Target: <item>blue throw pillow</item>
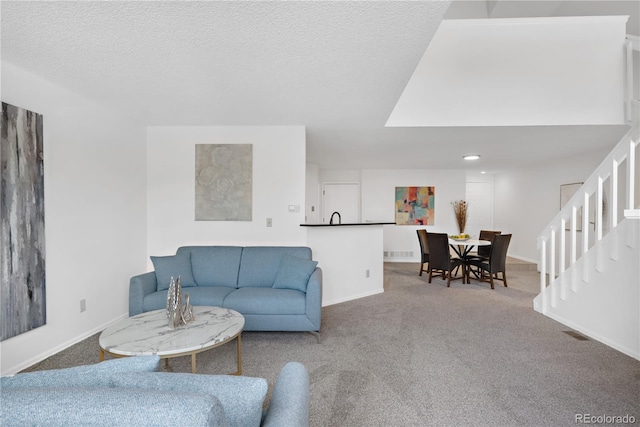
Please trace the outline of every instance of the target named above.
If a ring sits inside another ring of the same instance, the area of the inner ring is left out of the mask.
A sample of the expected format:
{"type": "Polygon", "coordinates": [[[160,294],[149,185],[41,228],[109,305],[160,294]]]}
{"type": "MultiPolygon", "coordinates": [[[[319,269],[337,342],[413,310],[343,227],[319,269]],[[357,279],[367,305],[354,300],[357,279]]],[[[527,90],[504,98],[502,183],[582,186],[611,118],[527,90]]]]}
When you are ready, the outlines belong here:
{"type": "Polygon", "coordinates": [[[304,292],[306,292],[307,285],[310,277],[317,265],[317,261],[314,261],[292,256],[283,255],[281,259],[279,268],[272,287],[274,288],[298,290],[304,292]]]}
{"type": "Polygon", "coordinates": [[[62,369],[38,371],[22,373],[9,377],[0,377],[0,389],[17,388],[62,387],[86,387],[109,386],[111,381],[111,375],[118,375],[128,373],[156,372],[160,358],[156,355],[148,356],[127,357],[109,360],[96,364],[80,366],[62,369]]]}
{"type": "Polygon", "coordinates": [[[181,287],[188,287],[197,286],[197,285],[193,276],[191,264],[191,253],[183,253],[178,255],[161,257],[153,256],[150,257],[155,269],[157,284],[157,290],[168,290],[171,277],[177,280],[179,275],[181,279],[181,287]]]}

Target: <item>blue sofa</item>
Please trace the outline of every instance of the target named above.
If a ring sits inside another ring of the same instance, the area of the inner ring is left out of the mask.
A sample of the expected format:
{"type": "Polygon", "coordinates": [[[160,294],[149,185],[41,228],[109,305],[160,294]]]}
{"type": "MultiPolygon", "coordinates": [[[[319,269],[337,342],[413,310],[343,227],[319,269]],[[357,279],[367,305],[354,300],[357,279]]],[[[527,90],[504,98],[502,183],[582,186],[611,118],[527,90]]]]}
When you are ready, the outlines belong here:
{"type": "Polygon", "coordinates": [[[298,362],[289,362],[281,370],[275,384],[268,408],[263,409],[268,386],[266,379],[259,378],[179,373],[156,372],[159,356],[140,356],[105,361],[97,364],[57,370],[31,372],[0,378],[2,409],[0,413],[0,425],[9,427],[30,425],[51,426],[229,426],[299,427],[309,425],[309,378],[306,368],[298,362]]]}
{"type": "Polygon", "coordinates": [[[180,276],[183,292],[190,294],[190,303],[195,306],[200,305],[215,306],[234,309],[245,317],[244,331],[307,331],[319,334],[321,322],[322,284],[322,271],[312,259],[311,249],[307,247],[271,246],[240,247],[235,246],[187,246],[178,248],[175,256],[151,257],[155,271],[135,276],[130,280],[129,315],[165,308],[170,278],[180,276]]]}

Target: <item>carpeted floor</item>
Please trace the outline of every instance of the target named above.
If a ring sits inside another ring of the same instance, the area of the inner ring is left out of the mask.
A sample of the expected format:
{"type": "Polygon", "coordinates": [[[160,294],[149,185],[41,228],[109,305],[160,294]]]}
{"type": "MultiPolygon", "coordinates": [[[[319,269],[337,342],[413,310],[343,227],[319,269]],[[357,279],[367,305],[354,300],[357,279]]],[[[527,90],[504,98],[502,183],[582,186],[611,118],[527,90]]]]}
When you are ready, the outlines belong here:
{"type": "MultiPolygon", "coordinates": [[[[310,418],[313,426],[575,426],[576,414],[616,416],[632,415],[640,425],[640,362],[593,340],[579,340],[565,332],[568,328],[533,311],[532,301],[539,289],[537,272],[514,269],[509,271],[509,288],[504,288],[500,281],[492,291],[487,284],[474,281],[467,286],[455,280],[449,289],[440,278],[428,285],[426,276],[418,277],[418,263],[386,263],[385,268],[385,293],[323,308],[322,343],[309,333],[243,333],[243,375],[268,378],[271,388],[279,370],[288,361],[300,361],[309,369],[311,381],[310,418]]],[[[28,369],[48,369],[94,363],[98,360],[98,334],[28,369]]],[[[235,371],[236,345],[230,344],[198,354],[198,372],[212,374],[235,371]]],[[[175,371],[190,372],[190,357],[171,359],[170,366],[175,371]]]]}

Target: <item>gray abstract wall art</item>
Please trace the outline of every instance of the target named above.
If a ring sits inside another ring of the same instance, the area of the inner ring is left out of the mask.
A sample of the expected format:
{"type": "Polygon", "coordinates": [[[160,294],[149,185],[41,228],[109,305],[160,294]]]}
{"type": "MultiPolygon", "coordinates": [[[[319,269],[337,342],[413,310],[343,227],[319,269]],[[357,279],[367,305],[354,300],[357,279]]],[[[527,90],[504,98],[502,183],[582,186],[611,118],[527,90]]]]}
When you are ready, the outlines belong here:
{"type": "Polygon", "coordinates": [[[2,102],[0,160],[1,173],[0,180],[0,241],[1,245],[0,262],[0,342],[46,324],[44,194],[43,135],[43,115],[2,102]]]}
{"type": "Polygon", "coordinates": [[[195,221],[252,221],[252,144],[196,144],[195,157],[195,221]]]}

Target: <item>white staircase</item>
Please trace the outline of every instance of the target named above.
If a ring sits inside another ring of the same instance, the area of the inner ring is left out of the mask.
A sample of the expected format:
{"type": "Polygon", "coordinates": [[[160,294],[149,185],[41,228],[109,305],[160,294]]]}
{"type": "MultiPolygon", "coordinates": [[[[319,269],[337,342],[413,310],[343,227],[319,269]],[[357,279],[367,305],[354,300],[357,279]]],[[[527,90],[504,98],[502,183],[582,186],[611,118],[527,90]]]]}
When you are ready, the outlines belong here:
{"type": "Polygon", "coordinates": [[[639,132],[637,122],[622,139],[595,171],[539,236],[538,243],[540,254],[540,294],[533,300],[535,310],[588,336],[604,343],[630,356],[640,360],[640,211],[639,132]]]}

